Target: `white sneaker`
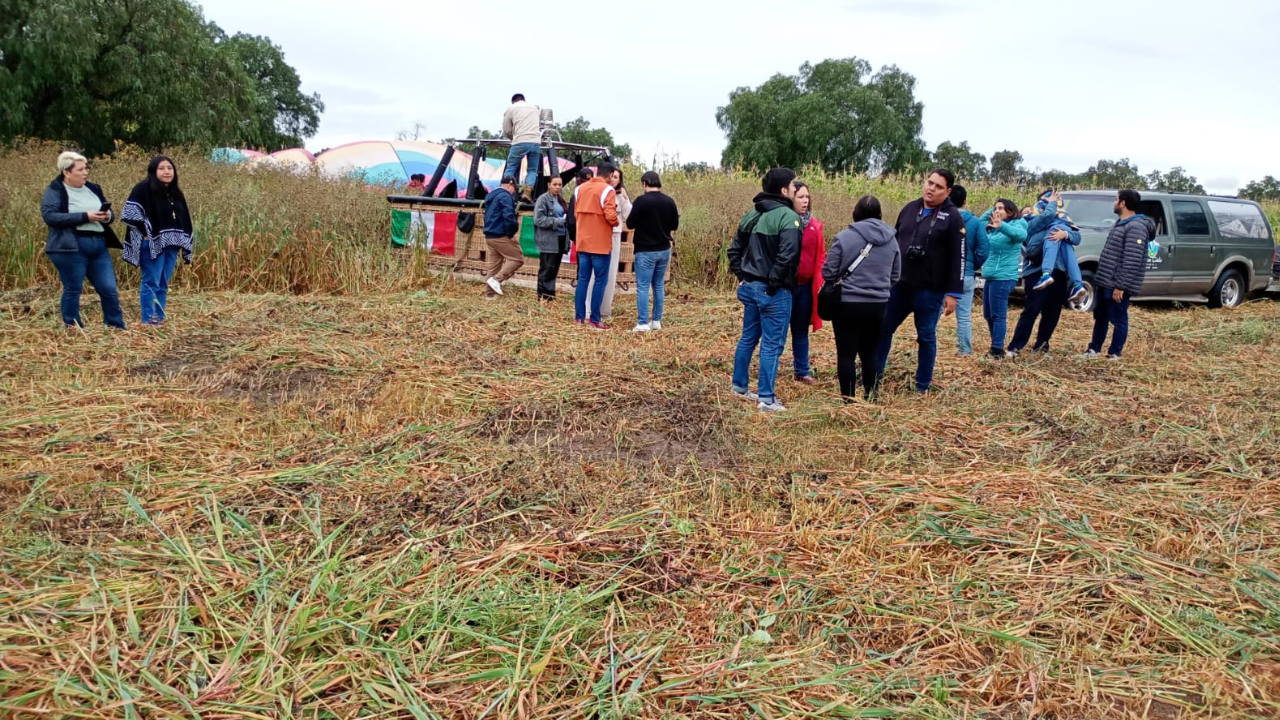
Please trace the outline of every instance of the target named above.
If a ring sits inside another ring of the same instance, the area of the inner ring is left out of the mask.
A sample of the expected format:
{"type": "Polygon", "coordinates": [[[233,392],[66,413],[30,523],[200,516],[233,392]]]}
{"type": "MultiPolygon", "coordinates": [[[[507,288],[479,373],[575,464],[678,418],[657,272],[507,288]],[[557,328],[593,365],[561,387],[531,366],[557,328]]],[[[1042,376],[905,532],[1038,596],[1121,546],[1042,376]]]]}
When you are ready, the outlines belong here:
{"type": "Polygon", "coordinates": [[[754,402],[758,402],[759,398],[757,394],[747,391],[741,391],[734,389],[731,391],[734,396],[743,399],[754,402]]]}
{"type": "Polygon", "coordinates": [[[662,327],[661,321],[655,320],[650,322],[650,329],[654,331],[661,331],[662,327]]]}
{"type": "Polygon", "coordinates": [[[783,412],[787,408],[776,399],[771,403],[766,403],[762,401],[757,405],[759,411],[770,413],[783,412]]]}
{"type": "Polygon", "coordinates": [[[489,288],[498,295],[504,295],[501,283],[491,276],[486,282],[489,288]]]}
{"type": "Polygon", "coordinates": [[[1084,353],[1075,356],[1079,359],[1084,360],[1097,360],[1102,358],[1102,356],[1099,352],[1092,350],[1088,350],[1084,353]]]}
{"type": "Polygon", "coordinates": [[[652,328],[649,324],[637,324],[631,332],[636,333],[650,332],[652,328]]]}

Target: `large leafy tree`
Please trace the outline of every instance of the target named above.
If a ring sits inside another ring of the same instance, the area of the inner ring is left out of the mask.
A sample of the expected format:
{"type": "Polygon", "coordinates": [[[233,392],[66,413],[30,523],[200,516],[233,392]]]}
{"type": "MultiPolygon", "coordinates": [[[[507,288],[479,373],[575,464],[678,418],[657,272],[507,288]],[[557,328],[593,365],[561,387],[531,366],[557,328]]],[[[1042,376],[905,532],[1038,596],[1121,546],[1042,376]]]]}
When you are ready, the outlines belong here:
{"type": "Polygon", "coordinates": [[[1081,179],[1083,184],[1094,188],[1121,189],[1147,189],[1147,179],[1139,171],[1137,166],[1130,163],[1129,159],[1125,158],[1120,160],[1101,160],[1083,173],[1081,179]]]}
{"type": "Polygon", "coordinates": [[[1207,194],[1205,188],[1200,184],[1195,176],[1188,175],[1183,167],[1178,166],[1164,173],[1158,170],[1154,171],[1146,176],[1146,184],[1148,189],[1162,192],[1185,193],[1203,195],[1207,194]]]}
{"type": "Polygon", "coordinates": [[[957,145],[945,140],[938,147],[933,155],[933,164],[939,167],[950,169],[959,180],[970,181],[978,181],[986,179],[988,175],[985,156],[971,149],[967,141],[963,141],[957,145]]]}
{"type": "Polygon", "coordinates": [[[271,151],[300,146],[305,138],[313,136],[317,132],[324,105],[318,94],[307,95],[300,91],[300,79],[295,69],[286,63],[282,49],[265,37],[239,33],[229,38],[222,39],[218,46],[239,61],[252,83],[252,110],[241,125],[242,136],[250,145],[271,151]]]}
{"type": "Polygon", "coordinates": [[[1268,200],[1280,200],[1280,181],[1273,176],[1267,175],[1261,181],[1257,180],[1251,181],[1238,192],[1241,197],[1257,201],[1268,200]]]}
{"type": "Polygon", "coordinates": [[[29,136],[74,142],[91,155],[111,151],[117,141],[153,148],[183,144],[241,144],[273,149],[281,139],[298,140],[313,133],[321,106],[313,95],[315,115],[300,112],[301,123],[287,115],[295,106],[286,107],[283,119],[279,107],[260,101],[264,95],[275,98],[297,74],[275,66],[275,72],[251,73],[250,68],[265,52],[248,53],[246,41],[234,48],[216,25],[206,22],[198,8],[185,0],[0,0],[0,140],[29,136]],[[264,125],[277,127],[281,132],[271,139],[262,130],[264,125]]]}
{"type": "Polygon", "coordinates": [[[991,168],[990,173],[992,181],[1002,184],[1010,184],[1016,182],[1022,172],[1021,165],[1024,159],[1021,153],[1015,150],[1003,150],[992,154],[991,159],[991,168]]]}
{"type": "Polygon", "coordinates": [[[871,64],[855,57],[802,65],[797,75],[775,75],[757,88],[741,87],[731,93],[728,105],[717,109],[716,120],[728,141],[722,157],[723,164],[758,167],[788,166],[797,167],[816,162],[829,171],[896,171],[923,164],[928,158],[921,137],[923,105],[914,98],[915,77],[889,65],[873,74],[871,64]]]}

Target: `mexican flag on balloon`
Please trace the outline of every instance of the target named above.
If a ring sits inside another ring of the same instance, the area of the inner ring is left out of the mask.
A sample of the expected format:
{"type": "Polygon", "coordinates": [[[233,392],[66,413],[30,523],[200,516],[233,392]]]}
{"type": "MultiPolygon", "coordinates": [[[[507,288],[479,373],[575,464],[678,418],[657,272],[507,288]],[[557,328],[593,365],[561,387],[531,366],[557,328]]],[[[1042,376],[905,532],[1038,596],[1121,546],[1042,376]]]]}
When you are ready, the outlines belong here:
{"type": "Polygon", "coordinates": [[[425,211],[413,211],[393,209],[391,223],[392,245],[399,248],[418,247],[435,254],[454,255],[456,250],[457,222],[458,213],[452,213],[425,211]]]}

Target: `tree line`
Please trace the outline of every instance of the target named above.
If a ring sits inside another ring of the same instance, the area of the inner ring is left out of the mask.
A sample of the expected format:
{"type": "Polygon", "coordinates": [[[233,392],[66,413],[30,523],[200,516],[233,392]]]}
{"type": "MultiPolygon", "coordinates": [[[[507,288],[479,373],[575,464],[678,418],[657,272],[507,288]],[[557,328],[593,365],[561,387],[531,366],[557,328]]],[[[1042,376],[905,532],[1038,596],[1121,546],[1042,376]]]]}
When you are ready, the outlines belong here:
{"type": "Polygon", "coordinates": [[[0,141],[31,137],[73,142],[89,155],[108,153],[120,142],[150,149],[187,145],[201,147],[230,146],[255,148],[267,152],[298,146],[316,133],[324,106],[319,95],[301,93],[299,75],[285,60],[283,50],[266,37],[239,33],[231,36],[203,16],[198,6],[184,0],[0,0],[0,141]]]}
{"type": "MultiPolygon", "coordinates": [[[[801,167],[816,164],[829,172],[880,173],[918,172],[937,165],[951,168],[961,180],[1033,187],[1078,188],[1119,188],[1205,194],[1204,186],[1182,167],[1142,174],[1128,159],[1101,160],[1080,174],[1060,170],[1034,171],[1024,167],[1022,153],[1005,149],[988,157],[972,149],[967,141],[942,143],[930,152],[922,139],[923,104],[914,97],[916,79],[893,64],[874,71],[869,62],[855,57],[803,64],[795,75],[777,74],[757,87],[739,87],[731,93],[727,105],[718,108],[715,119],[728,140],[721,159],[723,167],[801,167]]],[[[1239,190],[1241,198],[1280,200],[1280,181],[1269,175],[1239,190]]]]}

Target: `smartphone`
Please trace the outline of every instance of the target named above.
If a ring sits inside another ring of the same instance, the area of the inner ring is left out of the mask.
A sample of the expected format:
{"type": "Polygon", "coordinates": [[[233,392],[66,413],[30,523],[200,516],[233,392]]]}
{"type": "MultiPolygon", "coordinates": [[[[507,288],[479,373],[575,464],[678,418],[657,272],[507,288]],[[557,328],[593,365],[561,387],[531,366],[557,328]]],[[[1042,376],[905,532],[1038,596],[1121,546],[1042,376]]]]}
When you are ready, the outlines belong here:
{"type": "Polygon", "coordinates": [[[99,212],[108,212],[111,210],[112,204],[109,200],[106,202],[102,203],[99,212]]]}

